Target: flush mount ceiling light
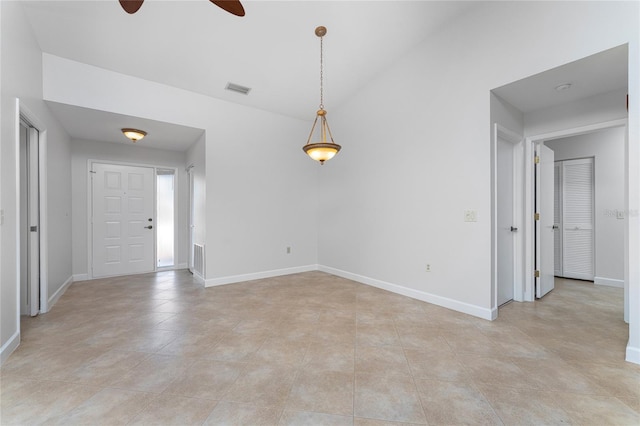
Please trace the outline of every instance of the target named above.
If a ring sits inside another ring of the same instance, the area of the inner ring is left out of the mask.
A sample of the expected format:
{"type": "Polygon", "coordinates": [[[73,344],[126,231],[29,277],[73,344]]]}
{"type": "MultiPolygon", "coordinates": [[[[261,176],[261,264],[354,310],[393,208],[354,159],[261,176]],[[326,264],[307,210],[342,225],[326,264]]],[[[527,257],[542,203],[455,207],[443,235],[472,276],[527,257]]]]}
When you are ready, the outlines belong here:
{"type": "Polygon", "coordinates": [[[140,130],[131,128],[123,128],[121,130],[124,135],[134,143],[143,138],[148,134],[144,131],[140,130]]]}
{"type": "Polygon", "coordinates": [[[558,91],[564,91],[570,89],[572,85],[571,83],[564,83],[555,87],[555,90],[558,91]]]}
{"type": "Polygon", "coordinates": [[[327,112],[324,110],[323,97],[323,38],[327,31],[326,27],[320,26],[315,29],[315,33],[320,39],[320,104],[306,145],[303,146],[303,150],[313,159],[323,164],[327,160],[333,158],[340,150],[342,147],[334,142],[326,117],[327,112]],[[319,142],[311,142],[314,135],[314,131],[320,118],[319,135],[319,142]],[[327,134],[329,138],[327,141],[327,134]]]}

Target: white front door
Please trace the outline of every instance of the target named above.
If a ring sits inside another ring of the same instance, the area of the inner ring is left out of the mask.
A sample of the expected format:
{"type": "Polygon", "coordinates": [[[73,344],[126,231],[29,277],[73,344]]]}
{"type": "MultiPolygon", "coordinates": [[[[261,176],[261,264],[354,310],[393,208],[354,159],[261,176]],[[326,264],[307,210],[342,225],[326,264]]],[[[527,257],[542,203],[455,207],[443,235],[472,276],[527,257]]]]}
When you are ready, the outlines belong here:
{"type": "Polygon", "coordinates": [[[96,163],[92,163],[92,277],[99,277],[150,272],[155,270],[154,183],[154,168],[96,163]]]}
{"type": "Polygon", "coordinates": [[[496,147],[497,153],[497,171],[496,175],[497,197],[497,301],[498,307],[514,298],[514,243],[516,227],[514,217],[514,144],[497,135],[496,147]]]}
{"type": "Polygon", "coordinates": [[[542,297],[554,288],[554,151],[540,143],[536,149],[536,154],[539,160],[536,166],[536,212],[539,216],[535,221],[536,243],[536,269],[538,273],[536,280],[536,298],[542,297]]]}

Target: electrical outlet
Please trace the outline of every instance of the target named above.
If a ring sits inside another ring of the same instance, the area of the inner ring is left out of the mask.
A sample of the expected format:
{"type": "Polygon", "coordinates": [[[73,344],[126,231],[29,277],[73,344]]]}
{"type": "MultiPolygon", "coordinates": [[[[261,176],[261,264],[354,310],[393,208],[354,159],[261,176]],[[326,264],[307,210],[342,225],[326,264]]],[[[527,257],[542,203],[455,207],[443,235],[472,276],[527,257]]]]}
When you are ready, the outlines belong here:
{"type": "Polygon", "coordinates": [[[464,221],[467,222],[477,222],[477,211],[475,210],[465,210],[464,213],[464,221]]]}
{"type": "Polygon", "coordinates": [[[428,272],[431,272],[431,265],[429,264],[426,265],[426,270],[424,271],[428,272]]]}
{"type": "Polygon", "coordinates": [[[287,254],[291,254],[291,247],[289,246],[286,247],[286,252],[287,254]]]}

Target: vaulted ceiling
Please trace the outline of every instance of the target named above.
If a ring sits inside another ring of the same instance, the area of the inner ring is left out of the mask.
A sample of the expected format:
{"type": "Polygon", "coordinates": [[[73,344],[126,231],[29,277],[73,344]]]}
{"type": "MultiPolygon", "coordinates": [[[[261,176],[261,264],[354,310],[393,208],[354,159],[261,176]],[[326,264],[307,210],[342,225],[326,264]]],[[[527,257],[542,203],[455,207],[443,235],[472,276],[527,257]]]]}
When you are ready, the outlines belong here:
{"type": "Polygon", "coordinates": [[[455,16],[474,7],[473,2],[396,1],[243,1],[247,16],[236,17],[215,6],[207,0],[175,1],[147,0],[135,15],[127,15],[116,0],[96,1],[27,1],[25,8],[42,50],[48,53],[125,74],[302,119],[311,119],[319,100],[319,40],[314,33],[316,26],[323,25],[329,29],[324,39],[326,96],[327,108],[336,108],[384,69],[455,16]],[[228,82],[251,87],[250,95],[242,95],[224,90],[228,82]]]}
{"type": "MultiPolygon", "coordinates": [[[[43,52],[110,70],[245,105],[304,120],[312,120],[319,101],[319,40],[314,33],[315,26],[324,25],[329,29],[325,39],[325,107],[331,112],[345,103],[359,90],[414,47],[460,16],[482,6],[483,1],[270,1],[243,0],[246,16],[236,17],[211,4],[208,0],[146,0],[137,14],[129,15],[123,11],[117,0],[23,1],[26,13],[43,52]],[[244,95],[224,90],[228,82],[250,87],[251,93],[244,95]]],[[[550,87],[547,99],[540,88],[551,81],[572,79],[571,73],[581,77],[579,85],[562,96],[577,98],[592,94],[598,79],[612,81],[605,75],[610,72],[618,81],[626,75],[626,62],[621,65],[622,52],[614,52],[608,56],[582,65],[593,65],[592,80],[578,67],[568,67],[561,72],[502,89],[498,94],[515,103],[524,102],[519,108],[530,110],[550,103],[562,101],[550,87]],[[618,65],[606,66],[616,61],[618,65]]],[[[129,122],[128,117],[112,115],[103,120],[99,112],[84,112],[51,103],[51,108],[73,138],[123,140],[117,129],[90,130],[108,123],[129,122]]],[[[184,149],[184,143],[177,148],[167,141],[167,149],[184,149]]],[[[185,135],[194,136],[194,129],[184,129],[185,135]]]]}

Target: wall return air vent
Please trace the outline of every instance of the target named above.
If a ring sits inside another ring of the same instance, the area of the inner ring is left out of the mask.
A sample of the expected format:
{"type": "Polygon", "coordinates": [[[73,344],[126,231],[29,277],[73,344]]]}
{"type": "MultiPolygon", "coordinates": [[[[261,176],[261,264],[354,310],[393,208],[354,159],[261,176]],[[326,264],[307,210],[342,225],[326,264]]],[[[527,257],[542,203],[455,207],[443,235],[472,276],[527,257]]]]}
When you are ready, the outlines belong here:
{"type": "Polygon", "coordinates": [[[228,82],[225,88],[225,89],[231,91],[239,93],[246,95],[251,91],[251,88],[245,87],[234,83],[228,82]]]}

